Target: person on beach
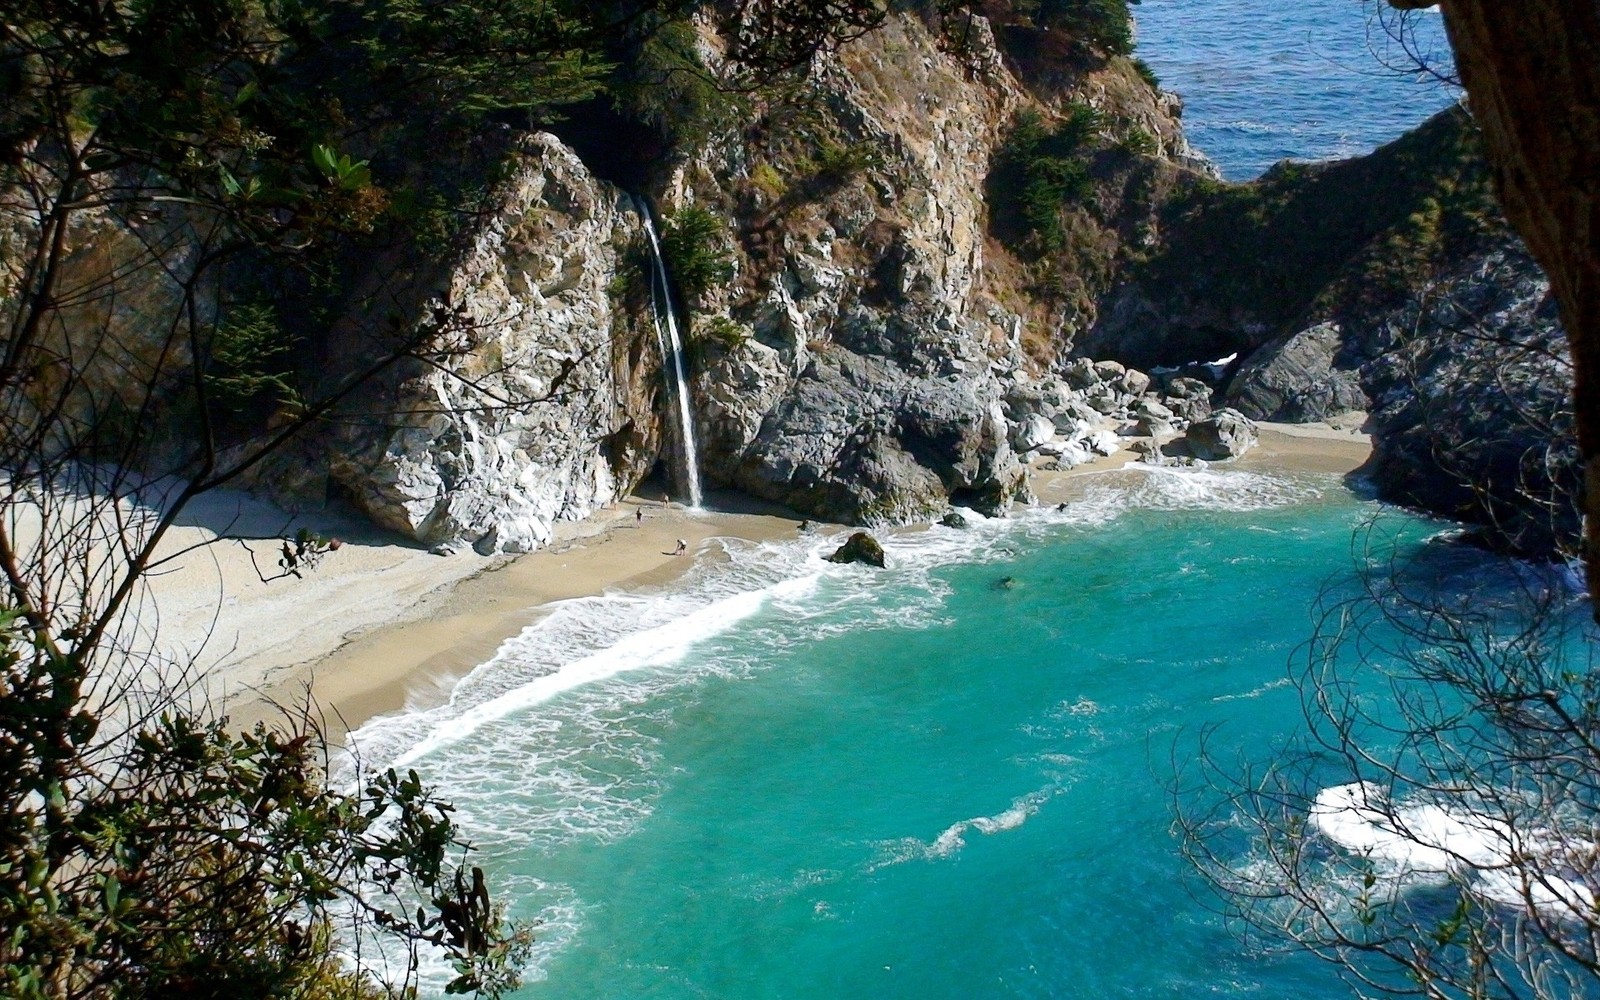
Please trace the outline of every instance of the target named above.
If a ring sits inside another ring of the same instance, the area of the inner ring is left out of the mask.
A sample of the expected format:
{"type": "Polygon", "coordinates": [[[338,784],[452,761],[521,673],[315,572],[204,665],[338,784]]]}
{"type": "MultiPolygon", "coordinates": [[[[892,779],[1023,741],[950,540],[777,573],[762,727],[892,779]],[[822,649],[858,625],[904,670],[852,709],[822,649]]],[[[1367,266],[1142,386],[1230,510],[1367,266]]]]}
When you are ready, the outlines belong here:
{"type": "Polygon", "coordinates": [[[636,508],[636,525],[642,528],[642,522],[644,517],[642,504],[636,508]]]}
{"type": "Polygon", "coordinates": [[[687,542],[681,538],[677,540],[675,552],[672,554],[675,556],[681,555],[685,553],[687,549],[687,542]]]}

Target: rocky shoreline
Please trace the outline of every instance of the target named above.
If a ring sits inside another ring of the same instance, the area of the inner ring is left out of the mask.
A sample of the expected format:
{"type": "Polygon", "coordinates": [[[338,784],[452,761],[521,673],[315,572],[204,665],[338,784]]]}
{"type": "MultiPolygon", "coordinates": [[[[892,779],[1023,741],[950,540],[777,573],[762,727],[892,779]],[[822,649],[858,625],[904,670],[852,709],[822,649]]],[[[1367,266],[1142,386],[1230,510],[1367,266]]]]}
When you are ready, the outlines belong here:
{"type": "MultiPolygon", "coordinates": [[[[717,558],[713,538],[729,537],[757,542],[791,538],[802,528],[794,512],[763,505],[740,504],[736,493],[712,497],[734,509],[688,512],[657,497],[636,496],[578,525],[568,526],[553,546],[509,560],[463,552],[444,557],[372,538],[346,545],[302,584],[249,585],[250,565],[231,547],[193,554],[181,572],[155,582],[153,597],[162,606],[201,605],[220,589],[238,595],[207,621],[176,619],[162,637],[168,645],[209,640],[212,651],[226,650],[209,665],[208,688],[237,724],[271,719],[312,699],[321,721],[333,730],[354,729],[373,716],[443,701],[456,680],[493,656],[499,645],[533,622],[551,602],[614,591],[647,592],[667,586],[699,560],[717,558]],[[293,634],[254,628],[263,617],[308,623],[293,634]],[[679,537],[690,545],[688,559],[672,555],[679,537]]],[[[1259,429],[1259,445],[1229,468],[1278,474],[1347,475],[1367,461],[1371,448],[1364,434],[1326,427],[1264,424],[1259,429]]],[[[1138,475],[1139,454],[1128,447],[1067,470],[1038,457],[1028,473],[1030,491],[1040,505],[1071,503],[1102,475],[1138,475]]],[[[845,525],[810,522],[803,529],[848,539],[845,525]]],[[[896,531],[924,531],[923,526],[875,529],[892,556],[896,531]]],[[[173,544],[193,544],[186,534],[173,544]]]]}
{"type": "MultiPolygon", "coordinates": [[[[326,331],[324,378],[336,381],[385,327],[438,329],[430,358],[404,359],[350,394],[319,430],[253,470],[242,484],[295,511],[348,503],[375,524],[438,550],[514,554],[536,550],[657,474],[683,474],[649,296],[639,293],[645,201],[606,176],[641,176],[669,239],[679,218],[711,219],[684,253],[722,278],[679,298],[703,481],[837,523],[935,521],[954,504],[995,512],[1028,495],[1024,466],[1041,460],[1068,469],[1135,436],[1154,439],[1152,459],[1229,458],[1249,446],[1251,421],[1350,421],[1370,411],[1377,452],[1370,475],[1386,499],[1478,524],[1491,544],[1526,555],[1560,558],[1576,543],[1569,373],[1546,282],[1497,214],[1467,118],[1455,109],[1372,155],[1338,164],[1284,164],[1249,185],[1219,183],[1183,140],[1180,102],[1156,89],[1122,56],[1066,71],[1027,63],[979,17],[965,54],[953,53],[923,20],[897,15],[881,30],[817,61],[807,130],[780,128],[782,107],[751,108],[748,123],[640,173],[550,131],[511,139],[492,202],[456,255],[444,262],[391,258],[369,260],[346,309],[326,331]],[[1023,124],[1071,149],[1038,169],[1083,177],[1054,218],[1054,241],[1019,231],[1005,182],[1029,177],[1023,124]]],[[[75,283],[93,286],[127,235],[108,219],[71,259],[75,283]]],[[[160,332],[114,302],[82,321],[107,327],[135,353],[160,332]]]]}

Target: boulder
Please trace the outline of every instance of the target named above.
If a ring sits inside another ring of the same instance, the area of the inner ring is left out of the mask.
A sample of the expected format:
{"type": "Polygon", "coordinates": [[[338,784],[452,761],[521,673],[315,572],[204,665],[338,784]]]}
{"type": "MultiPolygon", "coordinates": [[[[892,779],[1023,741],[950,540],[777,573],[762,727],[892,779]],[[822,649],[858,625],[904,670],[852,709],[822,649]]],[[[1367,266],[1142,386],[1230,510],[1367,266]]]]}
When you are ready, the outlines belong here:
{"type": "Polygon", "coordinates": [[[1151,384],[1151,376],[1135,369],[1128,369],[1121,378],[1119,382],[1119,388],[1128,395],[1137,396],[1144,394],[1151,384]]]}
{"type": "Polygon", "coordinates": [[[829,562],[842,564],[863,563],[880,568],[885,568],[885,553],[880,543],[866,532],[856,532],[831,555],[826,557],[829,562]]]}
{"type": "Polygon", "coordinates": [[[943,526],[955,529],[966,529],[969,525],[967,519],[957,511],[951,510],[942,517],[939,523],[943,526]]]}
{"type": "Polygon", "coordinates": [[[1105,382],[1118,382],[1127,374],[1127,367],[1118,362],[1107,360],[1094,363],[1093,368],[1099,380],[1105,382]]]}
{"type": "Polygon", "coordinates": [[[1147,415],[1140,415],[1135,421],[1133,426],[1134,432],[1137,436],[1159,439],[1166,439],[1176,434],[1176,428],[1169,420],[1147,415]]]}
{"type": "Polygon", "coordinates": [[[1020,455],[1033,451],[1053,438],[1056,431],[1054,423],[1045,416],[1038,414],[1031,414],[1012,427],[1011,441],[1014,448],[1020,455]]]}
{"type": "Polygon", "coordinates": [[[1338,413],[1367,409],[1368,399],[1362,389],[1355,358],[1345,359],[1344,338],[1339,324],[1322,323],[1266,344],[1247,359],[1232,382],[1227,395],[1227,404],[1252,419],[1298,423],[1323,421],[1338,413]]]}
{"type": "Polygon", "coordinates": [[[1086,390],[1098,384],[1102,381],[1096,370],[1095,362],[1087,358],[1080,357],[1069,360],[1062,368],[1062,377],[1068,386],[1077,390],[1086,390]]]}
{"type": "Polygon", "coordinates": [[[1069,433],[1081,424],[1098,425],[1103,419],[1103,415],[1080,398],[1074,397],[1058,410],[1052,419],[1057,431],[1061,433],[1069,433]]]}
{"type": "Polygon", "coordinates": [[[1254,423],[1236,410],[1223,408],[1204,420],[1191,424],[1185,437],[1186,448],[1193,457],[1208,461],[1222,461],[1239,457],[1256,444],[1258,439],[1257,430],[1254,423]]]}
{"type": "Polygon", "coordinates": [[[1212,392],[1212,388],[1204,382],[1191,377],[1181,376],[1169,381],[1165,388],[1165,396],[1177,398],[1209,398],[1212,392]]]}
{"type": "Polygon", "coordinates": [[[1112,387],[1105,385],[1099,385],[1090,390],[1085,397],[1085,402],[1099,414],[1108,415],[1115,413],[1121,404],[1121,399],[1112,387]]]}
{"type": "Polygon", "coordinates": [[[992,502],[996,510],[1007,508],[1026,476],[1012,449],[999,384],[989,376],[955,379],[913,375],[899,362],[878,356],[862,355],[836,347],[816,356],[767,413],[732,474],[734,486],[828,521],[858,523],[881,519],[908,522],[938,516],[959,492],[968,506],[992,502]]]}
{"type": "Polygon", "coordinates": [[[1170,422],[1174,417],[1173,411],[1158,400],[1148,397],[1142,397],[1132,406],[1132,412],[1135,417],[1155,419],[1170,422]]]}
{"type": "Polygon", "coordinates": [[[1205,419],[1212,414],[1211,389],[1204,383],[1193,378],[1180,377],[1170,381],[1166,388],[1163,400],[1175,419],[1190,423],[1205,419]]]}

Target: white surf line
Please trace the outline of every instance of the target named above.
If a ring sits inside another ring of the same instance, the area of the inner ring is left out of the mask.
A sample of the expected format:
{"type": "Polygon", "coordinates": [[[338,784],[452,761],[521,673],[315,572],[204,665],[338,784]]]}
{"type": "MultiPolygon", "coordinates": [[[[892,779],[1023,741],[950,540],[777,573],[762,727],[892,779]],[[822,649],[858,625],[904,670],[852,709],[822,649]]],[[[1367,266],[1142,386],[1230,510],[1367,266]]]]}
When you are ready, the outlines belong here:
{"type": "Polygon", "coordinates": [[[389,767],[405,767],[439,749],[466,738],[484,726],[550,700],[563,693],[627,672],[652,667],[668,666],[681,660],[694,644],[721,633],[758,612],[773,597],[788,596],[815,583],[815,577],[803,577],[751,592],[733,595],[663,625],[621,638],[615,644],[565,665],[522,686],[435,724],[427,736],[392,761],[389,767]]]}

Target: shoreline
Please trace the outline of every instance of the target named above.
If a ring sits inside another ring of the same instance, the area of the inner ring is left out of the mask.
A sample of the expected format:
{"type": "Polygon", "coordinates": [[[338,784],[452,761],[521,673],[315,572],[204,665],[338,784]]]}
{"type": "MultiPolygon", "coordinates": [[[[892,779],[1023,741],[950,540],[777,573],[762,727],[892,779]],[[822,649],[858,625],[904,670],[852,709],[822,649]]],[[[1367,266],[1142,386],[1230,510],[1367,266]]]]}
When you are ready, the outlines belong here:
{"type": "MultiPolygon", "coordinates": [[[[380,576],[361,580],[358,566],[337,566],[318,594],[290,595],[291,604],[323,599],[347,607],[381,596],[389,607],[336,636],[300,633],[287,646],[257,650],[219,667],[211,689],[224,695],[232,724],[244,727],[273,720],[314,703],[313,717],[336,739],[381,715],[446,702],[457,680],[494,656],[504,643],[541,619],[557,602],[615,591],[634,591],[668,585],[696,564],[708,540],[722,536],[764,542],[794,535],[802,515],[735,494],[717,494],[727,509],[692,511],[636,495],[583,521],[563,526],[555,542],[539,551],[515,557],[431,556],[392,545],[401,555],[394,588],[380,576]],[[689,543],[687,558],[672,554],[679,538],[689,543]],[[647,513],[640,524],[633,513],[641,507],[647,513]],[[420,571],[424,587],[412,580],[420,571]]],[[[1371,452],[1367,435],[1326,426],[1261,424],[1259,445],[1224,468],[1346,474],[1358,468],[1371,452]]],[[[1041,505],[1073,499],[1086,479],[1120,471],[1138,458],[1129,446],[1115,455],[1067,471],[1030,470],[1030,486],[1041,505]]],[[[363,551],[361,564],[376,557],[363,551]]]]}

